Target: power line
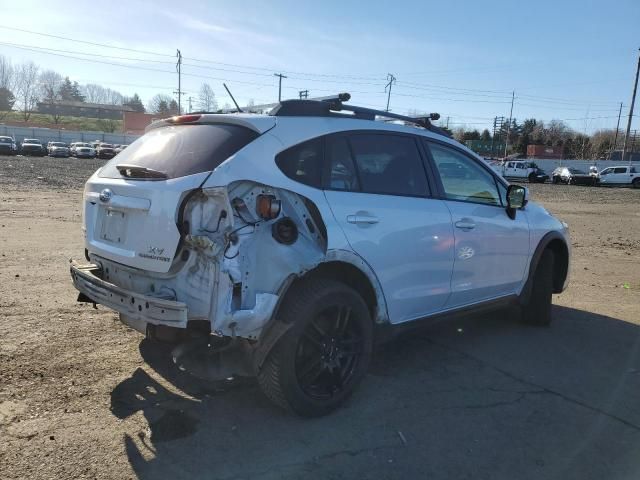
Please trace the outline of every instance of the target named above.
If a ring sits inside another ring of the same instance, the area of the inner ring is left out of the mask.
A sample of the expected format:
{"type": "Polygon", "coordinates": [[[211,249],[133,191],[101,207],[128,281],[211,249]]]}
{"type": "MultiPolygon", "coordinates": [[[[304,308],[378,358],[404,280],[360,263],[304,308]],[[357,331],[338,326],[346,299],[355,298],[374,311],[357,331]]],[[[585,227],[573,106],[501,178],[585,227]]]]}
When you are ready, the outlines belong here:
{"type": "MultiPolygon", "coordinates": [[[[4,25],[0,25],[1,29],[16,31],[53,38],[105,48],[127,51],[162,57],[171,58],[173,55],[150,51],[116,46],[97,42],[93,42],[64,36],[51,34],[24,29],[12,27],[4,25]]],[[[311,72],[289,71],[281,71],[289,74],[320,77],[347,78],[365,80],[378,80],[382,81],[381,77],[354,75],[317,73],[311,72]]],[[[183,57],[187,60],[193,61],[254,70],[273,71],[273,68],[259,67],[248,65],[235,64],[215,61],[214,60],[189,57],[183,57]]],[[[204,68],[200,66],[190,65],[195,67],[204,68]]],[[[242,72],[249,74],[251,72],[242,72]]],[[[86,55],[94,55],[88,53],[86,55]]],[[[269,73],[264,75],[269,76],[269,73]]]]}
{"type": "Polygon", "coordinates": [[[139,53],[143,53],[149,55],[153,55],[165,57],[171,57],[171,55],[156,53],[158,52],[153,52],[135,49],[110,45],[94,42],[84,40],[74,39],[67,37],[56,35],[33,31],[30,30],[11,27],[4,25],[0,25],[1,29],[11,30],[53,38],[56,38],[69,41],[107,48],[115,49],[125,51],[130,51],[139,53]]]}

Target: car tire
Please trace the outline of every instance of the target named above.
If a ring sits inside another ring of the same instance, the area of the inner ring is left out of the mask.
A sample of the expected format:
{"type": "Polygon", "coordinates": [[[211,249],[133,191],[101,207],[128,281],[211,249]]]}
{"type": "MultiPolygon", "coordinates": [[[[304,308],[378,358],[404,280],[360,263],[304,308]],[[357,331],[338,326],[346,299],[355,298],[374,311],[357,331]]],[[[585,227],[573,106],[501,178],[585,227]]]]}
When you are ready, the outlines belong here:
{"type": "Polygon", "coordinates": [[[640,189],[640,178],[635,178],[632,183],[632,187],[636,189],[640,189]]]}
{"type": "Polygon", "coordinates": [[[278,321],[294,324],[272,349],[258,373],[258,382],[266,396],[276,404],[301,416],[312,417],[326,415],[344,403],[365,376],[371,356],[373,340],[373,326],[367,305],[355,290],[343,283],[329,279],[318,278],[300,282],[289,291],[278,313],[278,321]]]}
{"type": "Polygon", "coordinates": [[[531,173],[528,177],[529,184],[530,183],[536,183],[536,175],[533,173],[531,173]]]}
{"type": "Polygon", "coordinates": [[[533,325],[546,326],[551,323],[551,311],[553,287],[554,254],[550,249],[546,249],[542,254],[533,275],[531,292],[528,301],[522,307],[522,319],[525,323],[533,325]]]}
{"type": "Polygon", "coordinates": [[[560,178],[556,176],[554,176],[552,180],[552,183],[555,184],[559,184],[560,182],[560,178]]]}

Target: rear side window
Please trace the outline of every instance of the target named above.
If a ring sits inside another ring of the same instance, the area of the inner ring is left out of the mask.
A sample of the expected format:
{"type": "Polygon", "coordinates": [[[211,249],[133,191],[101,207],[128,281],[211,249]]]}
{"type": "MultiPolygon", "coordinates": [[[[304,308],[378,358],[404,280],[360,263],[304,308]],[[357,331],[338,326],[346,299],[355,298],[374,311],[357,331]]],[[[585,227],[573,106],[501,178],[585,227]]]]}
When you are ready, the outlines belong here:
{"type": "Polygon", "coordinates": [[[328,189],[332,190],[351,191],[359,191],[360,189],[357,175],[351,154],[349,145],[345,137],[328,137],[326,141],[326,158],[329,165],[329,172],[328,189]]]}
{"type": "Polygon", "coordinates": [[[627,173],[627,168],[625,167],[618,167],[616,168],[615,168],[613,173],[618,174],[623,173],[621,174],[627,173]]]}
{"type": "Polygon", "coordinates": [[[215,124],[217,125],[197,124],[162,127],[152,130],[141,137],[106,164],[99,174],[100,177],[113,178],[123,178],[117,169],[117,165],[132,165],[147,168],[165,173],[169,179],[211,171],[256,138],[258,134],[250,129],[235,125],[215,124]]]}
{"type": "Polygon", "coordinates": [[[413,138],[398,135],[376,134],[358,134],[350,136],[349,140],[359,177],[361,190],[368,193],[415,196],[428,196],[428,188],[426,175],[416,142],[413,138]]]}
{"type": "Polygon", "coordinates": [[[288,177],[296,181],[313,187],[320,188],[321,183],[323,158],[322,141],[319,137],[312,140],[302,143],[283,151],[276,156],[276,163],[279,169],[288,177]]]}

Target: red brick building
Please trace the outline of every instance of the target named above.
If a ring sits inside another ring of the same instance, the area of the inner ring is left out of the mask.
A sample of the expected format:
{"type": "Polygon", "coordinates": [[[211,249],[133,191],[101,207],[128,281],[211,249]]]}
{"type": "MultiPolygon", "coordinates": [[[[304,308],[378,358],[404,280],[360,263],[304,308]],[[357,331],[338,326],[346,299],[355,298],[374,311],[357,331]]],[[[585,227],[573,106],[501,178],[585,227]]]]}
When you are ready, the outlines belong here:
{"type": "Polygon", "coordinates": [[[558,146],[552,147],[544,145],[531,145],[531,144],[527,146],[527,158],[534,158],[563,159],[563,146],[558,146]]]}
{"type": "Polygon", "coordinates": [[[166,117],[166,115],[125,111],[123,115],[123,133],[136,135],[140,135],[144,134],[145,128],[155,120],[158,120],[166,117]]]}

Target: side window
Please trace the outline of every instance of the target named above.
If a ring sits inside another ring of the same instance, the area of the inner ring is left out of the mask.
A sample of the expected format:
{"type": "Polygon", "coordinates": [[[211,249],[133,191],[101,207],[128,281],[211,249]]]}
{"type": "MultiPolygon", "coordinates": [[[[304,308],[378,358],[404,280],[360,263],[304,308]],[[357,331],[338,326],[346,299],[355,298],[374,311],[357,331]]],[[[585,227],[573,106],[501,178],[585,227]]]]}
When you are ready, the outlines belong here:
{"type": "Polygon", "coordinates": [[[604,169],[601,173],[600,171],[600,175],[607,175],[611,173],[612,173],[612,168],[608,168],[604,169]]]}
{"type": "Polygon", "coordinates": [[[314,187],[320,188],[322,172],[322,142],[320,137],[312,140],[299,144],[280,153],[276,157],[276,164],[285,175],[295,181],[314,187]]]}
{"type": "Polygon", "coordinates": [[[412,137],[384,134],[354,134],[349,139],[363,192],[381,194],[416,196],[425,196],[429,195],[427,180],[424,168],[416,142],[412,137]]]}
{"type": "Polygon", "coordinates": [[[502,205],[501,199],[496,182],[493,176],[469,157],[450,148],[433,143],[427,142],[442,182],[446,198],[453,200],[460,200],[493,205],[502,205]]]}
{"type": "Polygon", "coordinates": [[[619,167],[615,168],[613,173],[618,174],[622,174],[627,173],[627,168],[625,167],[619,167]]]}
{"type": "Polygon", "coordinates": [[[326,160],[329,165],[329,178],[327,188],[331,190],[354,191],[359,191],[360,189],[357,175],[351,154],[350,148],[346,138],[342,136],[331,136],[326,138],[325,149],[326,160]]]}

